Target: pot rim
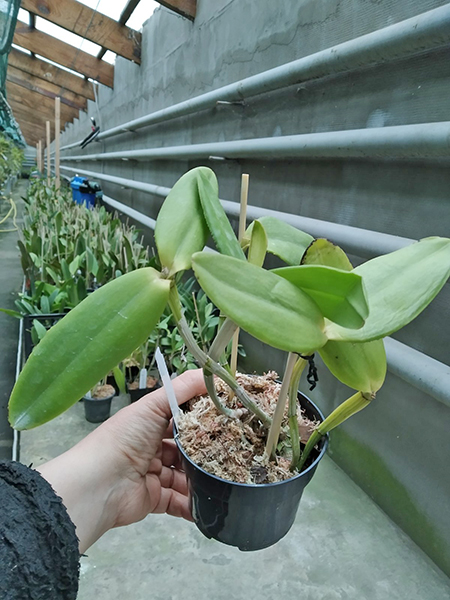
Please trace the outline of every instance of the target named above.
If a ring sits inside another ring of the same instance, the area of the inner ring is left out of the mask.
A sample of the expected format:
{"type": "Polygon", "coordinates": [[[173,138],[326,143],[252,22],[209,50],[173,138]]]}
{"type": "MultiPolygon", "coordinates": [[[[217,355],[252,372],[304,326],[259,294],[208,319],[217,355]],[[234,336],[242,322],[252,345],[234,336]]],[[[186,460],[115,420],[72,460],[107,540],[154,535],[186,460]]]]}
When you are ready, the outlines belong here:
{"type": "MultiPolygon", "coordinates": [[[[185,459],[192,465],[204,474],[220,482],[234,485],[239,487],[256,489],[272,487],[282,485],[295,480],[307,474],[316,467],[319,462],[323,457],[327,450],[329,442],[329,432],[323,437],[324,443],[322,448],[317,457],[309,467],[293,477],[281,481],[263,484],[252,484],[242,483],[224,479],[208,472],[194,462],[186,453],[180,442],[179,437],[178,429],[174,421],[173,425],[174,437],[177,447],[185,459]]],[[[318,413],[322,421],[324,421],[325,417],[319,408],[306,395],[299,391],[298,393],[306,399],[318,413]]]]}
{"type": "Polygon", "coordinates": [[[115,391],[114,393],[109,396],[101,398],[96,398],[83,396],[83,400],[97,402],[107,400],[112,400],[116,395],[115,391]]]}

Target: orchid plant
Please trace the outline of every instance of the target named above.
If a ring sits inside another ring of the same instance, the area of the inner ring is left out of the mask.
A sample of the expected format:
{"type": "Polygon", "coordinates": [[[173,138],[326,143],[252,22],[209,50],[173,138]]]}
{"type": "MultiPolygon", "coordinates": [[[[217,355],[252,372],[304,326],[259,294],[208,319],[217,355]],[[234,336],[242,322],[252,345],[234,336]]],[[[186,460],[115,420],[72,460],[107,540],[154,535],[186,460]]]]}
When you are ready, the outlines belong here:
{"type": "Polygon", "coordinates": [[[283,417],[288,402],[289,434],[292,451],[291,469],[296,472],[301,470],[311,450],[321,437],[372,401],[385,380],[386,362],[383,338],[408,324],[429,304],[443,286],[450,274],[450,239],[431,237],[353,268],[343,250],[324,239],[316,239],[272,217],[263,217],[252,223],[239,243],[219,200],[217,179],[209,168],[199,167],[188,172],[175,184],[162,206],[156,223],[155,237],[161,269],[146,267],[123,275],[94,292],[51,329],[30,357],[14,388],[9,405],[10,422],[18,429],[27,429],[45,422],[63,412],[116,365],[147,339],[168,304],[189,352],[203,369],[208,392],[218,411],[235,420],[240,416],[219,398],[214,387],[214,376],[220,377],[245,408],[253,413],[267,431],[267,443],[262,461],[269,461],[276,451],[283,417]],[[286,368],[276,409],[273,415],[266,414],[243,389],[220,359],[238,327],[265,343],[287,353],[286,368]],[[299,437],[297,411],[297,392],[301,373],[317,351],[332,374],[355,392],[318,425],[305,447],[299,437]],[[178,274],[191,269],[206,294],[225,317],[218,333],[207,350],[198,345],[184,315],[175,280],[178,274]],[[277,255],[287,266],[269,270],[263,267],[267,252],[277,255]],[[210,235],[219,252],[211,252],[205,246],[210,235]]]}

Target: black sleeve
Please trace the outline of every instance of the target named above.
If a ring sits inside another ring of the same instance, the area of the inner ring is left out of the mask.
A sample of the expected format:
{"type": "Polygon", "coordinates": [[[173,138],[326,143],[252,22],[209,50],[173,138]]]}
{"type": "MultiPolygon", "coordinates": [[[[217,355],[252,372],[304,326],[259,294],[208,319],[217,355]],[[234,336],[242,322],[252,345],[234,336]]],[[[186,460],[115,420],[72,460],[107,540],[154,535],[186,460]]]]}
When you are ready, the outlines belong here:
{"type": "Polygon", "coordinates": [[[55,493],[49,483],[36,471],[16,462],[8,462],[0,461],[0,599],[7,600],[75,600],[78,591],[79,559],[78,541],[74,526],[61,500],[55,493]]]}

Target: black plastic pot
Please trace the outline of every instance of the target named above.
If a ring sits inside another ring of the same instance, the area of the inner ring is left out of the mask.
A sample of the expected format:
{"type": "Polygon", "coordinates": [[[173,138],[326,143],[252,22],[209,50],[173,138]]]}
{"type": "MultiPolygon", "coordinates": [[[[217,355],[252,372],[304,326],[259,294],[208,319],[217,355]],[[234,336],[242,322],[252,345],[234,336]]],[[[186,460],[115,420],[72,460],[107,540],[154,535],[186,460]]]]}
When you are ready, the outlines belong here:
{"type": "MultiPolygon", "coordinates": [[[[187,476],[192,514],[198,528],[205,536],[236,547],[243,551],[252,551],[266,548],[276,543],[287,534],[293,524],[304,489],[313,476],[319,462],[325,454],[328,444],[328,436],[323,437],[319,444],[319,450],[312,452],[307,463],[307,468],[298,475],[288,480],[269,484],[253,485],[231,482],[208,473],[191,461],[182,448],[177,435],[175,439],[182,456],[183,467],[187,476]]],[[[305,396],[299,393],[299,400],[308,418],[323,421],[324,417],[318,408],[305,396]]]]}
{"type": "Polygon", "coordinates": [[[137,389],[133,389],[133,390],[128,389],[128,392],[130,396],[130,399],[131,403],[135,402],[141,398],[145,395],[150,393],[161,387],[160,383],[157,380],[152,388],[137,389]]]}
{"type": "Polygon", "coordinates": [[[85,416],[86,420],[93,423],[99,423],[107,420],[110,416],[111,402],[115,394],[113,394],[105,398],[93,398],[83,397],[84,404],[85,416]]]}

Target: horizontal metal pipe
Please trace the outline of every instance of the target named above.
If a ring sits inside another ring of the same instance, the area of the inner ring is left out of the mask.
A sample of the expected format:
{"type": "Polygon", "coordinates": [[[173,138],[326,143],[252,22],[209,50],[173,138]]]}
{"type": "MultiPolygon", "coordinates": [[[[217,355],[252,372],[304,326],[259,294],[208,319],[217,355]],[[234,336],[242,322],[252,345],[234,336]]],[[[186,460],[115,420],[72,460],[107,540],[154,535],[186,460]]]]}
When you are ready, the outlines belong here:
{"type": "MultiPolygon", "coordinates": [[[[370,258],[397,250],[412,243],[416,240],[334,223],[250,205],[247,208],[247,217],[250,221],[265,216],[273,216],[316,237],[326,237],[352,254],[366,258],[370,258]]],[[[116,184],[127,188],[134,189],[159,196],[166,197],[170,190],[169,188],[85,170],[81,170],[70,167],[61,166],[61,169],[116,184]]],[[[220,200],[227,214],[238,218],[240,213],[240,203],[224,200],[220,200]]]]}
{"type": "Polygon", "coordinates": [[[389,371],[396,375],[416,388],[431,396],[450,408],[450,366],[440,362],[406,345],[391,338],[385,338],[385,345],[389,371]]]}
{"type": "MultiPolygon", "coordinates": [[[[414,387],[433,397],[450,408],[450,367],[392,338],[388,337],[384,339],[389,371],[414,387]]],[[[107,196],[103,196],[103,201],[113,208],[154,230],[156,221],[107,196]]]]}
{"type": "MultiPolygon", "coordinates": [[[[129,131],[135,131],[144,127],[214,107],[221,101],[234,102],[295,84],[328,76],[397,59],[445,45],[450,42],[450,5],[445,5],[365,35],[356,38],[233,83],[212,91],[117,126],[100,133],[96,139],[101,140],[129,131]]],[[[60,149],[68,149],[78,144],[71,144],[60,149]]]]}
{"type": "MultiPolygon", "coordinates": [[[[414,243],[416,240],[344,225],[296,215],[250,205],[247,208],[247,219],[255,220],[265,216],[272,216],[289,224],[296,228],[306,232],[316,238],[327,238],[351,254],[369,259],[379,255],[389,253],[414,243]]],[[[240,208],[239,203],[221,200],[227,214],[238,217],[240,208]]]]}
{"type": "Polygon", "coordinates": [[[154,230],[156,222],[155,220],[150,218],[126,205],[115,200],[104,194],[102,200],[111,207],[128,216],[147,227],[154,230]]]}
{"type": "Polygon", "coordinates": [[[163,197],[167,196],[171,189],[171,188],[156,185],[133,180],[118,177],[96,172],[64,166],[60,168],[75,174],[79,174],[94,178],[121,186],[125,188],[133,189],[163,197]]]}
{"type": "Polygon", "coordinates": [[[179,160],[204,158],[212,155],[227,158],[279,159],[292,158],[358,158],[373,159],[391,157],[399,158],[438,157],[450,156],[450,121],[444,122],[327,132],[221,142],[214,142],[191,145],[123,151],[86,155],[80,155],[61,158],[61,162],[73,161],[118,160],[157,160],[172,159],[179,160]]]}

